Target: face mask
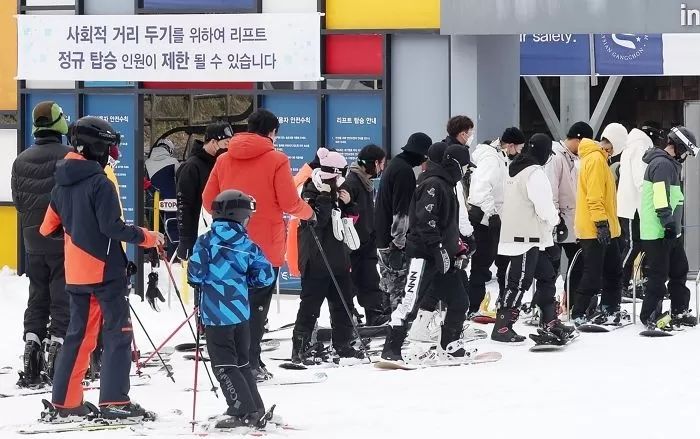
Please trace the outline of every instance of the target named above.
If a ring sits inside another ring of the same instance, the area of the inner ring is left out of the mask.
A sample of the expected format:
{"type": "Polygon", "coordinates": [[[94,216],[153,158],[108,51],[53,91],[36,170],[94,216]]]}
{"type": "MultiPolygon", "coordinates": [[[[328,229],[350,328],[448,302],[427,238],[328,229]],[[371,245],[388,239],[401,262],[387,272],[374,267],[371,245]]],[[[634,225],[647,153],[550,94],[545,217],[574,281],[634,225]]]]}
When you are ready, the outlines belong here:
{"type": "Polygon", "coordinates": [[[518,155],[518,153],[513,154],[507,153],[507,157],[511,160],[514,160],[518,155]]]}
{"type": "Polygon", "coordinates": [[[223,154],[227,152],[227,148],[221,148],[216,151],[215,157],[218,157],[223,154]]]}
{"type": "Polygon", "coordinates": [[[466,142],[466,146],[471,146],[472,143],[474,139],[474,135],[473,134],[468,137],[466,142]]]}

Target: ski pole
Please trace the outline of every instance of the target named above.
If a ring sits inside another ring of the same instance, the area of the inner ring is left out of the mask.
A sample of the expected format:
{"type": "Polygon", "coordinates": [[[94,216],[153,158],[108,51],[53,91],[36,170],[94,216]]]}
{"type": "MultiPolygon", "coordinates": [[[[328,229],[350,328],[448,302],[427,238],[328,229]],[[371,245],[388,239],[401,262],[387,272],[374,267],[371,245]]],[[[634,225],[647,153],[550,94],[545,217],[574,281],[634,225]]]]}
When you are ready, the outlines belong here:
{"type": "Polygon", "coordinates": [[[360,342],[361,349],[369,361],[373,363],[365,347],[354,319],[354,317],[343,295],[341,290],[325,252],[323,249],[319,239],[313,226],[309,225],[309,229],[321,255],[338,294],[356,335],[360,342]]]}
{"type": "Polygon", "coordinates": [[[169,335],[166,338],[155,350],[155,351],[151,353],[147,359],[142,362],[144,364],[151,360],[156,354],[160,352],[165,345],[173,338],[186,323],[189,323],[189,321],[194,315],[194,313],[187,315],[187,319],[178,325],[178,327],[169,335]]]}
{"type": "Polygon", "coordinates": [[[569,267],[567,271],[566,286],[566,308],[568,321],[571,322],[571,310],[570,297],[571,299],[570,285],[571,273],[573,269],[574,265],[579,257],[582,253],[582,249],[579,249],[575,254],[569,264],[569,267]]]}
{"type": "MultiPolygon", "coordinates": [[[[174,377],[170,367],[166,364],[160,353],[161,348],[157,349],[153,341],[141,320],[131,304],[132,303],[128,303],[132,313],[136,319],[154,350],[150,355],[148,359],[144,362],[136,361],[136,371],[137,375],[140,375],[143,365],[147,363],[155,355],[153,354],[157,355],[160,361],[164,367],[167,372],[167,376],[175,383],[174,377]]],[[[135,343],[135,335],[134,337],[134,345],[135,343]]]]}
{"type": "Polygon", "coordinates": [[[196,421],[196,404],[197,398],[198,376],[198,367],[200,360],[200,339],[199,316],[199,308],[198,303],[195,307],[195,315],[197,315],[196,325],[197,327],[197,335],[195,345],[195,360],[194,375],[193,396],[192,419],[191,423],[192,427],[192,432],[194,433],[196,421]]]}
{"type": "MultiPolygon", "coordinates": [[[[190,330],[194,340],[196,341],[197,337],[192,326],[190,322],[191,315],[188,315],[178,287],[177,288],[177,283],[173,274],[171,265],[161,245],[158,250],[166,266],[167,271],[169,275],[170,280],[173,285],[176,294],[178,298],[183,312],[185,316],[189,316],[185,322],[188,324],[190,330]]],[[[208,378],[212,387],[211,390],[216,394],[214,395],[218,398],[217,388],[214,383],[210,372],[208,367],[205,362],[203,365],[208,376],[208,378]]]]}

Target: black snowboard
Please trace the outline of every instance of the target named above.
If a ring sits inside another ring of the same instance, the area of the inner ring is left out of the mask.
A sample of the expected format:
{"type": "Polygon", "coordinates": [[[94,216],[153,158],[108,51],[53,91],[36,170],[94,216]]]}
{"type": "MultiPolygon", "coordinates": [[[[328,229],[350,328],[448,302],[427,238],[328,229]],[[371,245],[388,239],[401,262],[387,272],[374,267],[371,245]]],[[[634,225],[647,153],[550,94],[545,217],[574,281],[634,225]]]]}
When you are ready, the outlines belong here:
{"type": "Polygon", "coordinates": [[[669,337],[674,335],[671,331],[655,330],[645,330],[640,332],[640,335],[644,337],[656,338],[665,337],[669,337]]]}

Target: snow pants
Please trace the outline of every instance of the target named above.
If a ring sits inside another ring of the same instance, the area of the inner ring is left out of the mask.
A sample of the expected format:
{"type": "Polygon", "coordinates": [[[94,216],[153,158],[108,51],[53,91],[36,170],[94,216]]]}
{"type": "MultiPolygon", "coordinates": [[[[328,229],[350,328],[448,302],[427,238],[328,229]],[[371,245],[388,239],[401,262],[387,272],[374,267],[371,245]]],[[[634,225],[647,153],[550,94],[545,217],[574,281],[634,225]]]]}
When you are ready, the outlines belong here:
{"type": "Polygon", "coordinates": [[[584,267],[582,276],[572,300],[572,318],[584,316],[593,296],[597,295],[602,287],[601,305],[615,309],[619,308],[621,301],[621,289],[622,263],[618,238],[614,238],[609,245],[605,246],[594,239],[583,239],[579,241],[581,246],[584,267]]]}
{"type": "MultiPolygon", "coordinates": [[[[328,302],[332,331],[332,339],[334,347],[346,345],[353,339],[353,330],[352,323],[330,276],[321,277],[317,278],[302,276],[301,281],[301,301],[297,315],[294,331],[312,334],[320,313],[320,308],[326,298],[328,302]]],[[[352,286],[349,273],[345,275],[335,275],[337,281],[346,303],[350,306],[352,302],[352,286]]]]}
{"type": "Polygon", "coordinates": [[[264,410],[264,405],[258,391],[256,381],[251,371],[249,359],[250,345],[250,329],[249,322],[244,322],[236,325],[216,326],[205,326],[207,348],[211,361],[213,371],[219,383],[228,405],[227,415],[234,416],[242,416],[260,410],[264,410]]]}
{"type": "Polygon", "coordinates": [[[386,313],[383,304],[383,294],[379,286],[380,280],[377,268],[378,259],[376,246],[370,243],[363,245],[357,250],[350,253],[351,269],[351,277],[354,288],[357,295],[358,303],[364,308],[367,322],[379,315],[386,313]]]}
{"type": "Polygon", "coordinates": [[[642,251],[642,244],[640,240],[640,230],[639,217],[636,212],[634,219],[620,218],[623,239],[621,241],[621,251],[623,262],[622,289],[626,289],[630,286],[630,282],[633,276],[634,264],[636,258],[642,251]]]}
{"type": "MultiPolygon", "coordinates": [[[[249,323],[250,327],[250,352],[249,357],[252,369],[257,369],[264,364],[260,358],[261,350],[260,344],[265,332],[265,326],[272,298],[276,288],[276,281],[269,286],[250,290],[249,294],[251,311],[251,315],[249,323]]],[[[274,267],[275,280],[279,274],[279,267],[274,267]]]]}
{"type": "Polygon", "coordinates": [[[29,279],[29,296],[24,316],[24,334],[33,333],[41,340],[49,336],[64,339],[70,318],[69,303],[68,295],[66,291],[64,267],[64,254],[26,254],[26,272],[29,279]]]}
{"type": "Polygon", "coordinates": [[[493,225],[493,227],[472,223],[474,230],[474,237],[476,241],[476,251],[471,258],[470,286],[469,290],[470,298],[470,312],[477,312],[481,303],[485,297],[486,289],[485,285],[492,279],[491,267],[495,260],[497,255],[500,233],[500,220],[493,225]]]}
{"type": "Polygon", "coordinates": [[[525,253],[517,256],[511,256],[508,270],[506,292],[499,297],[498,308],[516,308],[520,306],[524,294],[531,288],[533,280],[537,280],[533,297],[533,304],[538,306],[547,315],[543,315],[543,321],[548,322],[556,318],[556,314],[552,315],[556,289],[555,283],[557,275],[554,269],[550,254],[545,251],[540,251],[538,247],[533,247],[525,253]]]}
{"type": "Polygon", "coordinates": [[[70,285],[66,287],[70,300],[70,321],[62,349],[56,363],[53,384],[52,402],[56,407],[71,408],[80,406],[83,401],[83,388],[82,381],[88,368],[91,354],[96,347],[98,334],[103,330],[103,339],[102,366],[100,378],[100,405],[129,403],[130,399],[128,395],[130,387],[129,376],[131,364],[131,346],[133,334],[127,297],[128,293],[126,278],[120,278],[100,284],[87,286],[70,285]]]}
{"type": "Polygon", "coordinates": [[[672,240],[659,239],[646,241],[642,241],[643,248],[646,254],[646,261],[647,287],[640,314],[641,321],[645,322],[649,319],[660,304],[667,291],[666,282],[668,282],[668,290],[671,300],[671,314],[679,314],[688,310],[690,297],[690,292],[686,285],[687,276],[689,269],[688,259],[683,246],[683,241],[680,237],[672,240]]]}
{"type": "Polygon", "coordinates": [[[401,270],[395,270],[390,267],[388,263],[389,253],[389,249],[378,250],[378,259],[380,270],[380,288],[384,295],[383,300],[384,308],[393,312],[397,307],[404,295],[404,288],[406,284],[408,268],[408,262],[404,253],[404,264],[401,270]]]}

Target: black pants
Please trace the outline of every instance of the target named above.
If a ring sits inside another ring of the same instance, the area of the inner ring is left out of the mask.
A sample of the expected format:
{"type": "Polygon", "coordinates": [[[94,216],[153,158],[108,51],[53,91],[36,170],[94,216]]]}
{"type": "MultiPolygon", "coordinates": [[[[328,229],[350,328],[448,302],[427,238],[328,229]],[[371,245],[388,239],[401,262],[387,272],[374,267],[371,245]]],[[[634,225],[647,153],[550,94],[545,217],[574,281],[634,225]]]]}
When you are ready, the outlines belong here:
{"type": "Polygon", "coordinates": [[[671,314],[680,314],[689,309],[690,291],[686,286],[686,282],[689,266],[682,239],[678,238],[673,240],[660,239],[642,242],[646,257],[645,269],[647,276],[646,294],[644,298],[640,315],[641,322],[646,322],[664,298],[667,289],[666,283],[668,280],[668,291],[671,298],[671,314]]]}
{"type": "Polygon", "coordinates": [[[82,381],[88,368],[90,356],[96,345],[98,335],[102,329],[103,342],[102,363],[99,400],[101,405],[130,402],[128,394],[130,387],[129,375],[131,367],[131,345],[133,336],[125,277],[94,286],[70,286],[66,288],[70,298],[70,322],[63,346],[56,363],[53,384],[52,402],[58,407],[71,408],[78,407],[83,401],[83,386],[82,381]]]}
{"type": "Polygon", "coordinates": [[[510,262],[510,257],[502,255],[497,255],[495,259],[495,264],[497,268],[497,280],[499,288],[499,297],[505,293],[507,272],[510,262]]]}
{"type": "Polygon", "coordinates": [[[494,227],[485,226],[479,223],[473,224],[474,230],[474,237],[476,241],[476,251],[472,256],[471,261],[470,284],[469,292],[470,296],[470,312],[477,312],[486,292],[485,284],[492,279],[491,267],[495,260],[497,255],[500,232],[500,222],[495,222],[494,227]]]}
{"type": "Polygon", "coordinates": [[[465,288],[466,273],[462,270],[457,270],[453,269],[445,274],[439,273],[434,270],[431,285],[426,285],[426,289],[422,298],[419,302],[419,308],[425,310],[432,312],[436,310],[439,301],[443,301],[447,307],[444,324],[448,328],[452,328],[461,330],[470,304],[468,292],[465,288]]]}
{"type": "Polygon", "coordinates": [[[358,302],[364,309],[368,319],[385,313],[383,303],[383,294],[379,286],[380,279],[377,269],[378,258],[377,253],[377,248],[373,245],[363,245],[357,250],[350,253],[351,269],[351,275],[354,288],[357,295],[358,302]]]}
{"type": "MultiPolygon", "coordinates": [[[[301,300],[298,311],[294,330],[311,334],[320,314],[320,308],[326,298],[328,302],[332,331],[333,347],[346,346],[353,338],[353,330],[351,321],[332,280],[329,276],[314,278],[302,276],[301,281],[301,300]]],[[[344,298],[349,306],[352,302],[352,290],[350,274],[335,276],[344,298]]]]}
{"type": "Polygon", "coordinates": [[[258,391],[255,379],[252,374],[249,360],[250,344],[251,339],[249,321],[235,325],[219,326],[206,326],[207,349],[211,360],[212,368],[221,388],[228,405],[227,414],[231,416],[240,416],[260,410],[264,410],[264,405],[258,391]]]}
{"type": "Polygon", "coordinates": [[[572,301],[573,305],[572,314],[573,318],[584,316],[593,296],[594,296],[602,289],[601,305],[615,310],[619,308],[621,300],[621,288],[622,262],[619,247],[619,238],[614,238],[609,245],[604,246],[595,239],[584,239],[579,241],[581,247],[584,267],[583,274],[576,290],[576,294],[572,301]]]}
{"type": "Polygon", "coordinates": [[[639,217],[636,212],[634,219],[620,218],[620,224],[622,229],[621,250],[623,261],[622,288],[625,289],[630,286],[630,282],[633,276],[634,265],[634,261],[642,251],[642,244],[640,240],[640,232],[639,217]]]}
{"type": "Polygon", "coordinates": [[[64,254],[50,254],[44,255],[26,254],[26,272],[30,282],[29,287],[29,296],[24,316],[24,333],[34,333],[41,340],[49,336],[64,338],[69,324],[70,316],[68,295],[66,291],[64,268],[64,254]]]}
{"type": "Polygon", "coordinates": [[[534,304],[540,307],[543,311],[547,308],[548,315],[542,317],[545,322],[553,320],[556,316],[551,314],[555,300],[556,288],[555,284],[557,276],[548,252],[540,251],[538,247],[533,247],[522,255],[511,256],[507,277],[506,294],[499,296],[499,308],[512,308],[520,306],[524,293],[529,290],[534,280],[537,280],[534,295],[534,304]]]}
{"type": "MultiPolygon", "coordinates": [[[[251,289],[249,293],[251,310],[251,317],[249,322],[250,328],[250,357],[251,368],[256,369],[263,365],[260,355],[261,351],[260,344],[265,332],[265,325],[271,302],[272,297],[276,289],[276,282],[273,282],[270,286],[256,289],[251,289]]],[[[279,267],[274,267],[275,281],[279,273],[279,267]]]]}

